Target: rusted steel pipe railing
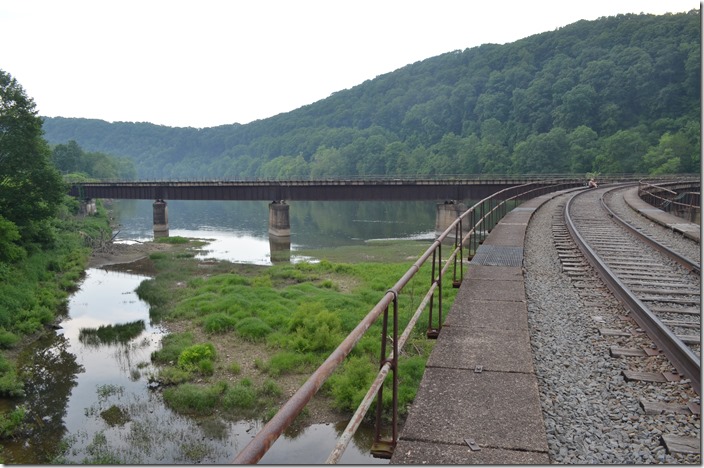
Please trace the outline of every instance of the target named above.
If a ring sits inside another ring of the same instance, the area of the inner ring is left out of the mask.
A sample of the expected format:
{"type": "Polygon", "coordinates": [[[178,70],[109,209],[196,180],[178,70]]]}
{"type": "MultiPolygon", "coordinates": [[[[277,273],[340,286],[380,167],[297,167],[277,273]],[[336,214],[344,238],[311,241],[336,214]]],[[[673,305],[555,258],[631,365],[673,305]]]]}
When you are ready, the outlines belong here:
{"type": "Polygon", "coordinates": [[[455,262],[458,253],[462,259],[462,245],[468,238],[476,241],[477,229],[485,231],[479,237],[486,236],[488,216],[492,218],[492,228],[498,221],[494,213],[500,206],[504,215],[506,211],[505,204],[509,201],[531,198],[540,194],[578,185],[575,181],[559,183],[529,189],[538,183],[529,183],[504,189],[482,200],[463,213],[443,232],[369,312],[322,364],[281,408],[276,414],[237,455],[233,462],[237,464],[253,464],[259,461],[283,432],[294,420],[334,371],[344,360],[376,320],[383,314],[381,364],[377,376],[328,459],[327,463],[336,463],[376,397],[377,401],[377,423],[375,445],[389,457],[397,441],[397,365],[399,353],[426,307],[432,308],[434,294],[438,292],[438,333],[442,323],[442,278],[455,262]],[[398,337],[398,295],[432,256],[431,285],[402,334],[398,337]],[[394,374],[392,422],[392,441],[381,441],[381,411],[383,383],[391,370],[394,374]],[[454,231],[455,233],[455,247],[442,267],[441,243],[454,231]],[[388,326],[388,307],[393,305],[393,349],[386,358],[386,346],[388,326]],[[463,236],[461,223],[468,217],[471,226],[467,234],[463,236]],[[493,200],[503,200],[485,214],[485,203],[493,204],[493,200]],[[478,221],[474,212],[479,209],[482,213],[478,221]]]}
{"type": "Polygon", "coordinates": [[[642,200],[651,205],[659,208],[665,211],[695,222],[698,216],[701,212],[701,199],[700,195],[701,185],[701,180],[696,178],[691,178],[674,182],[647,182],[643,180],[639,180],[638,191],[638,195],[642,200]]]}

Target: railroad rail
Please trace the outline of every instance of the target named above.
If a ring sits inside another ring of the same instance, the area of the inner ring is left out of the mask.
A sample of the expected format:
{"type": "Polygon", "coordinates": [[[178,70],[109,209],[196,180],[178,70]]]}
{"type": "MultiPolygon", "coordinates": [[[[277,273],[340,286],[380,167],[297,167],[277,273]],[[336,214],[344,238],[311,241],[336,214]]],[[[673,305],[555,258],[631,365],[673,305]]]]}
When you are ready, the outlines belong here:
{"type": "Polygon", "coordinates": [[[699,309],[701,305],[700,266],[698,261],[686,258],[652,238],[639,232],[607,206],[603,196],[615,188],[607,187],[580,192],[571,197],[565,206],[564,215],[567,228],[579,249],[615,296],[624,304],[640,327],[644,330],[682,376],[690,380],[692,388],[700,395],[701,389],[700,348],[700,336],[701,323],[699,309]]]}

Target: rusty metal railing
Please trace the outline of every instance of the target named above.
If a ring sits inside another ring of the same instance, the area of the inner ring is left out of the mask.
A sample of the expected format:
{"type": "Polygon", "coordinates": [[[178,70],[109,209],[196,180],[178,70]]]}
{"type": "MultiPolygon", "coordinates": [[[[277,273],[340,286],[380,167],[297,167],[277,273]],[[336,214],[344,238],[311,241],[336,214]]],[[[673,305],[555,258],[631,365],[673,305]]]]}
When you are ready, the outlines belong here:
{"type": "Polygon", "coordinates": [[[368,313],[324,362],[236,456],[232,463],[239,464],[253,464],[258,462],[278,438],[294,420],[377,319],[382,316],[382,325],[380,369],[370,388],[338,440],[326,463],[337,463],[376,397],[376,427],[372,453],[377,457],[390,458],[398,438],[398,414],[397,401],[398,379],[398,356],[424,310],[429,306],[429,318],[427,336],[432,339],[439,335],[442,324],[442,277],[453,267],[453,287],[460,287],[463,271],[462,265],[464,245],[468,243],[471,252],[472,247],[481,244],[490,231],[506,213],[508,206],[550,192],[582,185],[584,181],[541,181],[539,188],[537,183],[529,183],[504,189],[480,201],[464,212],[439,235],[432,244],[368,313]],[[431,285],[402,333],[398,336],[398,298],[403,289],[432,257],[431,285]],[[382,406],[383,384],[391,371],[392,377],[391,439],[383,437],[382,430],[382,406]],[[442,260],[442,244],[454,231],[454,248],[443,265],[442,260]],[[433,308],[436,292],[438,308],[437,327],[433,323],[433,308]],[[392,332],[389,337],[389,305],[392,308],[391,324],[392,332]],[[387,355],[387,341],[392,343],[391,352],[387,355]],[[470,223],[465,235],[463,229],[464,222],[470,223]],[[457,274],[459,261],[459,280],[457,274]]]}
{"type": "Polygon", "coordinates": [[[701,201],[700,196],[701,180],[689,180],[666,183],[660,183],[648,182],[643,180],[639,181],[638,196],[644,201],[653,206],[695,223],[701,217],[701,201]]]}

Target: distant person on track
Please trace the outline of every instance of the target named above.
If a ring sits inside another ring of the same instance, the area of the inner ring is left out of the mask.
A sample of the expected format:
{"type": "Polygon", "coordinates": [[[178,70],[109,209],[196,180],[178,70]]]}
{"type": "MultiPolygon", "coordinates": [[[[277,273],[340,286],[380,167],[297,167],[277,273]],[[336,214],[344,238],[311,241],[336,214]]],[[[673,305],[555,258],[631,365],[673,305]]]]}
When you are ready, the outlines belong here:
{"type": "Polygon", "coordinates": [[[596,188],[598,187],[597,183],[594,178],[591,178],[588,183],[588,187],[591,188],[596,188]]]}

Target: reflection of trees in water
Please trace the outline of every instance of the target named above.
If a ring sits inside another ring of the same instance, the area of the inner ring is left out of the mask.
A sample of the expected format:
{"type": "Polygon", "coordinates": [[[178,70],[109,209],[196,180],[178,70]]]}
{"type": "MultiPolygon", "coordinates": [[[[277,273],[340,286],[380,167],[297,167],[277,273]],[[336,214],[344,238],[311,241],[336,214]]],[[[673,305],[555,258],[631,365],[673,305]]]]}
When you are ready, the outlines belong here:
{"type": "Polygon", "coordinates": [[[72,389],[77,385],[77,374],[84,371],[84,367],[77,363],[75,356],[67,350],[69,344],[67,339],[61,335],[52,334],[39,340],[20,356],[19,365],[21,375],[25,382],[26,397],[20,402],[28,408],[27,416],[28,426],[26,435],[20,439],[5,443],[4,456],[8,463],[27,463],[32,464],[49,462],[66,431],[63,421],[72,389]]]}
{"type": "MultiPolygon", "coordinates": [[[[396,238],[433,230],[435,225],[435,201],[291,201],[289,213],[293,240],[300,243],[300,239],[314,239],[317,247],[333,246],[349,244],[349,239],[363,239],[389,237],[396,238]]],[[[205,201],[167,200],[169,211],[169,222],[171,229],[187,229],[198,230],[207,225],[217,229],[234,229],[255,236],[266,237],[268,230],[268,201],[205,201]]],[[[141,230],[151,235],[152,223],[152,200],[121,200],[114,204],[119,222],[127,227],[126,232],[141,230]]]]}

